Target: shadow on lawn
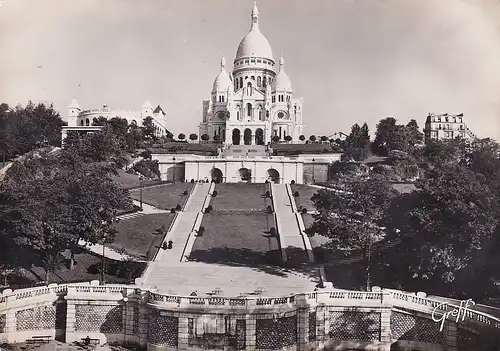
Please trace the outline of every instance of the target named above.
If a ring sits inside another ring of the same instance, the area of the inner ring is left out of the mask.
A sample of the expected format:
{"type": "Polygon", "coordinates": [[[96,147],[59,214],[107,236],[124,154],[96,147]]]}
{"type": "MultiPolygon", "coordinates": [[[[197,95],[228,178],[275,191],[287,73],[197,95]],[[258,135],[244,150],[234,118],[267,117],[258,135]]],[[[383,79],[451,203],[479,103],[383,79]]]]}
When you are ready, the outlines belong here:
{"type": "MultiPolygon", "coordinates": [[[[214,264],[223,264],[229,266],[242,266],[247,267],[270,274],[285,277],[292,271],[286,267],[281,266],[281,261],[280,252],[278,249],[265,252],[259,252],[244,248],[243,249],[225,248],[212,248],[208,250],[196,250],[192,251],[189,257],[189,261],[195,261],[214,264]]],[[[316,278],[317,275],[315,271],[307,273],[316,278]]]]}

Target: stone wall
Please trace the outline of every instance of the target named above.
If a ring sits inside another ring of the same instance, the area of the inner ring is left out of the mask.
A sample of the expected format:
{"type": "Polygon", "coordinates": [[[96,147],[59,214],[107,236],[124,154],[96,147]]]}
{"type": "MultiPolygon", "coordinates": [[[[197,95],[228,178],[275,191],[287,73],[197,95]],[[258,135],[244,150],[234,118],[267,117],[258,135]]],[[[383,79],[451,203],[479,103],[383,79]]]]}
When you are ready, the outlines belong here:
{"type": "Polygon", "coordinates": [[[80,341],[87,336],[106,342],[130,342],[148,346],[149,350],[212,350],[303,350],[358,349],[389,350],[392,344],[417,350],[464,350],[485,349],[485,335],[500,334],[500,321],[480,312],[471,310],[457,324],[454,316],[448,319],[440,331],[440,324],[432,320],[431,313],[435,310],[445,312],[439,301],[428,299],[422,293],[412,294],[389,290],[378,290],[371,292],[339,291],[322,291],[276,298],[264,297],[240,298],[171,296],[148,291],[135,286],[115,285],[99,286],[97,281],[83,285],[65,285],[6,292],[0,296],[0,342],[23,342],[34,335],[49,335],[67,342],[80,341]]]}

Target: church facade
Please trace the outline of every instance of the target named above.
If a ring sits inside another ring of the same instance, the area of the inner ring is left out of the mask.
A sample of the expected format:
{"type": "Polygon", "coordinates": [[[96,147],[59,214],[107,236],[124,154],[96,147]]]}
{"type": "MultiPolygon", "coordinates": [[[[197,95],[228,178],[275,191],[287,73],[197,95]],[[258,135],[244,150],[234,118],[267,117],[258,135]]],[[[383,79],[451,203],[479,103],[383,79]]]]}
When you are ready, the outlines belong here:
{"type": "Polygon", "coordinates": [[[210,100],[203,100],[203,118],[199,128],[200,136],[207,134],[210,140],[221,140],[226,145],[267,145],[274,137],[280,140],[289,140],[295,143],[299,142],[299,137],[303,132],[302,110],[303,98],[294,98],[291,82],[285,71],[283,55],[277,65],[274,59],[272,50],[268,41],[259,29],[259,13],[255,3],[251,15],[251,27],[249,32],[240,42],[233,64],[234,68],[231,74],[227,72],[225,58],[221,59],[221,69],[214,82],[210,100]]]}

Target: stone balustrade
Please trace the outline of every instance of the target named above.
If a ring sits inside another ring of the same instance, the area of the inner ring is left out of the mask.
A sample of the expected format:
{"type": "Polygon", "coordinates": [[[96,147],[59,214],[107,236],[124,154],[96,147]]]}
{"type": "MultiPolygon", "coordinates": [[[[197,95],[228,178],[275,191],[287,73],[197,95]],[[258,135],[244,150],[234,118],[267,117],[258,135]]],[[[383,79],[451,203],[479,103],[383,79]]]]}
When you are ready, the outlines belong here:
{"type": "Polygon", "coordinates": [[[182,296],[166,294],[131,285],[99,285],[96,280],[90,283],[53,285],[13,291],[5,290],[0,296],[0,342],[22,342],[34,335],[51,335],[67,342],[78,341],[85,337],[98,338],[103,342],[131,342],[148,346],[150,350],[204,349],[208,347],[213,349],[270,350],[315,350],[340,348],[389,350],[392,343],[423,350],[449,350],[482,348],[489,335],[500,335],[500,320],[483,312],[462,308],[459,320],[450,312],[460,309],[459,305],[430,298],[424,293],[411,293],[375,287],[371,292],[340,290],[329,291],[323,290],[278,297],[255,296],[241,297],[209,296],[182,296]],[[445,321],[443,330],[431,316],[435,313],[440,316],[446,313],[451,314],[445,321]]]}

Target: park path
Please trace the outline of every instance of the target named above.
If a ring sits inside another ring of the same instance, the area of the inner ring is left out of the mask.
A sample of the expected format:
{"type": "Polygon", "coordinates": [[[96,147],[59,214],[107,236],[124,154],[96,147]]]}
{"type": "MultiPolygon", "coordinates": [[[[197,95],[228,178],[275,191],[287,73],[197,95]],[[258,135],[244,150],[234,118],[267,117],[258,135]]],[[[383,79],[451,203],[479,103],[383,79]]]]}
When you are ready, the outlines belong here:
{"type": "Polygon", "coordinates": [[[293,200],[289,196],[286,184],[271,184],[274,208],[276,214],[277,228],[280,240],[281,248],[285,250],[286,261],[292,264],[303,264],[309,262],[306,246],[299,226],[292,202],[293,200]]]}

